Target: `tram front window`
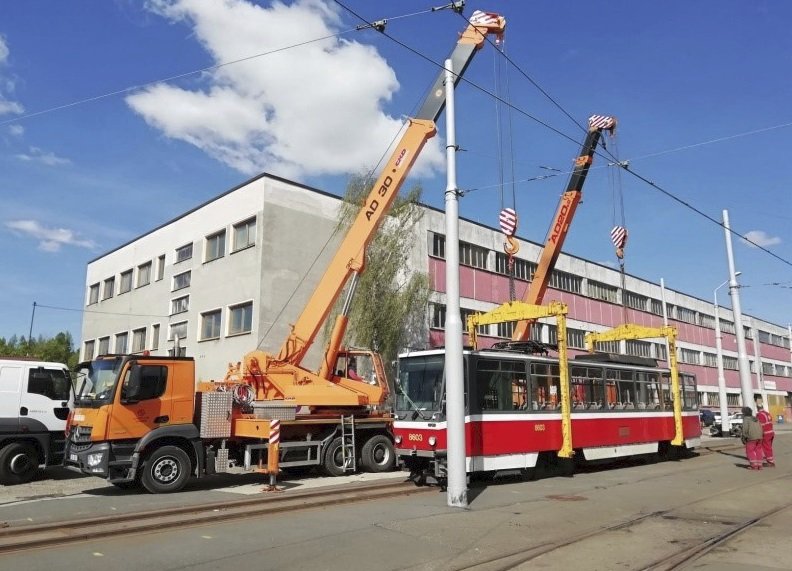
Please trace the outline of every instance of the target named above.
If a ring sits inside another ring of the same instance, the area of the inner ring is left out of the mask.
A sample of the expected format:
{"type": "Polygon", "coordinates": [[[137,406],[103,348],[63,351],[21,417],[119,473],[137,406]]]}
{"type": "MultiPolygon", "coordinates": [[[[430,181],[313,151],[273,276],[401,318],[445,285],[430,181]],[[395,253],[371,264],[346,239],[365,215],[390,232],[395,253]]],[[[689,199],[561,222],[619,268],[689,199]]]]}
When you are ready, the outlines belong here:
{"type": "Polygon", "coordinates": [[[398,383],[396,399],[396,410],[399,417],[404,418],[412,415],[426,419],[432,418],[432,413],[441,412],[444,398],[444,390],[443,375],[444,359],[442,355],[422,356],[400,358],[399,363],[398,383]]]}

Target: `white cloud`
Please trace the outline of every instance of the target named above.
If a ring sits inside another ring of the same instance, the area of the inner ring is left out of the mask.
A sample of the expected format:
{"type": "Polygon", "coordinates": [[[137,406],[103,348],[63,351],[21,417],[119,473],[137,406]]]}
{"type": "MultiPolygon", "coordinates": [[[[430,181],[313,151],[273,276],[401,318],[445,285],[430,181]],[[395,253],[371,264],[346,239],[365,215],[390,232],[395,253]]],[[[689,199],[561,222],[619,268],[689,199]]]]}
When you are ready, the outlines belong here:
{"type": "Polygon", "coordinates": [[[39,241],[39,249],[48,252],[56,252],[60,250],[61,246],[68,245],[89,249],[93,249],[97,246],[93,241],[87,240],[79,239],[74,231],[62,228],[48,228],[43,226],[38,222],[34,220],[13,220],[5,223],[6,227],[18,234],[29,236],[34,238],[39,241]]]}
{"type": "MultiPolygon", "coordinates": [[[[8,114],[20,114],[24,111],[24,107],[19,103],[9,99],[4,95],[3,91],[10,92],[14,91],[14,82],[12,78],[0,75],[0,116],[8,114]]],[[[0,66],[6,65],[10,51],[6,42],[5,37],[0,34],[0,66]]]]}
{"type": "MultiPolygon", "coordinates": [[[[341,23],[336,7],[318,0],[298,0],[288,5],[276,2],[265,8],[243,0],[148,0],[147,8],[172,21],[190,25],[194,36],[217,64],[263,53],[276,52],[205,73],[206,88],[192,90],[161,83],[126,98],[131,108],[167,137],[187,142],[244,174],[254,174],[264,170],[293,178],[353,172],[375,165],[402,124],[401,118],[388,116],[382,109],[399,86],[395,73],[375,49],[357,42],[333,37],[319,41],[310,41],[339,33],[341,23]],[[306,45],[278,52],[279,49],[308,41],[306,45]]],[[[417,170],[423,175],[444,165],[444,156],[436,140],[424,150],[417,170]]]]}
{"type": "Polygon", "coordinates": [[[0,36],[0,65],[6,62],[10,52],[4,37],[1,33],[0,36]]]}
{"type": "Polygon", "coordinates": [[[765,247],[777,245],[781,243],[782,241],[780,237],[771,237],[766,232],[759,230],[753,230],[746,233],[743,237],[743,242],[750,247],[754,248],[758,246],[765,247]],[[750,242],[746,241],[750,239],[750,242]]]}
{"type": "Polygon", "coordinates": [[[23,154],[25,153],[14,155],[19,159],[24,161],[39,162],[49,166],[57,166],[71,164],[71,160],[56,156],[54,153],[45,151],[37,147],[30,147],[28,154],[23,154]]]}
{"type": "Polygon", "coordinates": [[[11,135],[16,136],[20,136],[24,134],[25,130],[23,126],[18,124],[13,124],[8,126],[8,131],[11,135]]]}

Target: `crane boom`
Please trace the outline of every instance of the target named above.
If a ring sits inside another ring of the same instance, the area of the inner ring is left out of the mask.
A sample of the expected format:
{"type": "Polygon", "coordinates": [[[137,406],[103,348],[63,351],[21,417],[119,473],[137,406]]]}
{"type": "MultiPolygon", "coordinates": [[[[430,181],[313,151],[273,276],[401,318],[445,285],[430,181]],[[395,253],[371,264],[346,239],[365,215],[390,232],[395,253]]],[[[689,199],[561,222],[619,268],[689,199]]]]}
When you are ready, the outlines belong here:
{"type": "MultiPolygon", "coordinates": [[[[436,132],[435,122],[445,107],[444,70],[441,70],[429,93],[416,116],[410,119],[407,127],[381,174],[374,184],[356,218],[299,318],[293,326],[290,334],[281,347],[277,360],[288,364],[299,365],[327,318],[338,297],[353,274],[363,271],[365,251],[372,239],[383,217],[391,206],[412,166],[426,143],[436,132]]],[[[505,28],[505,18],[496,14],[476,11],[471,17],[468,26],[461,35],[451,56],[457,84],[478,49],[482,47],[488,34],[502,34],[505,28]]],[[[334,337],[340,336],[334,331],[334,337]]]]}
{"type": "MultiPolygon", "coordinates": [[[[562,248],[577,207],[582,197],[582,188],[593,160],[593,156],[604,130],[614,132],[617,122],[614,117],[594,115],[588,119],[588,131],[565,191],[562,195],[543,248],[536,271],[523,299],[526,304],[537,305],[541,304],[553,270],[562,248]]],[[[512,339],[516,341],[525,341],[529,336],[530,320],[521,320],[516,324],[512,339]]]]}

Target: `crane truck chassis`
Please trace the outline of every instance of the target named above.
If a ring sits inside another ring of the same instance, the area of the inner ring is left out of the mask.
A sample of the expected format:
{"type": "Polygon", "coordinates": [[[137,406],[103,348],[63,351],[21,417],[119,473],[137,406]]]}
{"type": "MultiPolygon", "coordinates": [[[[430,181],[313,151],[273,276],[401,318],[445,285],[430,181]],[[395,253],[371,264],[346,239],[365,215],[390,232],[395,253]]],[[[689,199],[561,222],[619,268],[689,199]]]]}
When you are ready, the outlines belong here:
{"type": "MultiPolygon", "coordinates": [[[[415,118],[410,119],[404,133],[315,290],[276,356],[257,350],[248,353],[236,367],[231,367],[222,381],[196,383],[192,358],[142,355],[106,355],[79,366],[82,378],[74,412],[69,416],[64,464],[69,468],[100,477],[121,488],[141,485],[151,493],[175,492],[183,488],[191,474],[199,476],[228,471],[231,462],[269,474],[271,487],[280,467],[319,466],[330,476],[357,469],[358,458],[362,467],[373,472],[389,470],[396,464],[392,435],[393,418],[386,406],[389,388],[380,355],[369,351],[351,351],[340,348],[347,326],[347,312],[358,274],[364,270],[366,249],[426,142],[436,133],[435,122],[445,106],[445,70],[441,70],[415,118]],[[319,371],[308,371],[302,361],[341,293],[348,286],[344,311],[337,317],[319,371]],[[350,377],[347,367],[351,357],[370,360],[368,383],[350,377]]],[[[506,19],[496,14],[476,11],[451,54],[456,83],[489,34],[503,34],[506,19]]],[[[461,10],[462,1],[449,5],[461,10]]]]}

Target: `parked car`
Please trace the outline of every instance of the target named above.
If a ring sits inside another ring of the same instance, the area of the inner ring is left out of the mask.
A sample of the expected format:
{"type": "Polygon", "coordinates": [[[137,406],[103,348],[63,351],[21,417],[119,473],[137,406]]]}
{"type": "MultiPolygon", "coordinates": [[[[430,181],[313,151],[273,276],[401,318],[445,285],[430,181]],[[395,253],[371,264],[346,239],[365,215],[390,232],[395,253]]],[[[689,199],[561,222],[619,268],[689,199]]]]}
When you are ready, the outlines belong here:
{"type": "MultiPolygon", "coordinates": [[[[734,437],[740,437],[742,433],[743,414],[740,412],[729,414],[729,436],[734,437]]],[[[715,436],[722,436],[721,420],[721,415],[716,413],[714,421],[710,428],[710,435],[715,436]]]]}
{"type": "Polygon", "coordinates": [[[711,410],[707,409],[700,409],[700,421],[703,426],[708,427],[712,425],[715,421],[715,414],[711,410]]]}

